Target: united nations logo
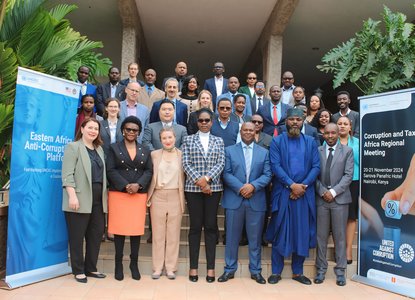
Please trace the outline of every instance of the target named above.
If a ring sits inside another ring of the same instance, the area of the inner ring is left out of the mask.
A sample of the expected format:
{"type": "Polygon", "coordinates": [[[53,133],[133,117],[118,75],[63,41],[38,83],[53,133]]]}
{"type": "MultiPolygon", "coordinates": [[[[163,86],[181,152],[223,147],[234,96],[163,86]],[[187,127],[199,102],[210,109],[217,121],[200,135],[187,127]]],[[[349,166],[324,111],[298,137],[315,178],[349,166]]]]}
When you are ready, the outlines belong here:
{"type": "Polygon", "coordinates": [[[402,261],[406,263],[409,263],[413,261],[415,255],[414,250],[412,246],[406,243],[404,244],[402,244],[399,248],[399,256],[402,261]]]}

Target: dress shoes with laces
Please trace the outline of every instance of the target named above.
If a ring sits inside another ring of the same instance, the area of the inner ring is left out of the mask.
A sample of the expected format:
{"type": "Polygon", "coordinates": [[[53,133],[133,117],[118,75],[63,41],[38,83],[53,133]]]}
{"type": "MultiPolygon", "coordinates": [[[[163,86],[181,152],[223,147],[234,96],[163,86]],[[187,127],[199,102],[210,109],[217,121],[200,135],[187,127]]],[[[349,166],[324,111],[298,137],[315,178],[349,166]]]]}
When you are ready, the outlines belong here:
{"type": "Polygon", "coordinates": [[[266,284],[266,281],[261,274],[262,273],[257,273],[259,274],[251,274],[251,279],[255,280],[257,283],[262,284],[266,284]]]}
{"type": "Polygon", "coordinates": [[[233,279],[234,277],[234,273],[225,272],[218,278],[218,282],[225,282],[229,280],[229,279],[233,279]]]}
{"type": "Polygon", "coordinates": [[[306,285],[310,285],[312,284],[311,280],[302,274],[300,275],[299,275],[292,277],[292,279],[306,285]]]}

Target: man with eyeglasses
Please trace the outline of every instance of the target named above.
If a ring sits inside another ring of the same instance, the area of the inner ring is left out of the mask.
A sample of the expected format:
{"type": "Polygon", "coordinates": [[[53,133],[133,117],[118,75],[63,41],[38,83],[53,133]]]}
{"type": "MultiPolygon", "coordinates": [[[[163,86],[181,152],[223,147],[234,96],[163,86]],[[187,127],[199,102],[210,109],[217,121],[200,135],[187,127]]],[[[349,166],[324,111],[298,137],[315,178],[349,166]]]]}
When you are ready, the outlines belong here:
{"type": "Polygon", "coordinates": [[[266,89],[265,88],[265,82],[261,80],[258,80],[255,84],[254,86],[255,92],[250,102],[252,112],[255,113],[257,112],[258,108],[267,103],[271,100],[265,96],[266,89]]]}
{"type": "MultiPolygon", "coordinates": [[[[229,99],[232,101],[237,94],[242,94],[237,92],[240,86],[239,80],[237,77],[233,76],[229,78],[228,83],[228,89],[229,91],[217,97],[217,101],[216,102],[223,98],[229,99]]],[[[251,106],[247,104],[244,110],[244,115],[251,116],[252,114],[251,106]]],[[[250,103],[250,97],[246,94],[244,94],[246,99],[246,103],[250,103]]],[[[232,111],[234,111],[234,107],[232,107],[232,111]]]]}
{"type": "Polygon", "coordinates": [[[239,92],[242,93],[249,95],[251,99],[254,96],[255,92],[255,85],[257,81],[257,74],[253,72],[250,72],[247,76],[247,81],[246,79],[247,85],[243,86],[239,88],[239,92]]]}
{"type": "Polygon", "coordinates": [[[213,107],[216,107],[216,100],[217,96],[227,92],[228,90],[228,79],[223,77],[223,73],[225,72],[225,68],[223,63],[221,62],[215,62],[213,66],[213,70],[214,76],[215,77],[207,79],[204,84],[204,88],[202,88],[211,92],[212,96],[212,101],[213,107]]]}
{"type": "Polygon", "coordinates": [[[294,76],[292,72],[288,71],[287,71],[283,73],[282,78],[282,87],[281,85],[282,93],[281,102],[288,105],[291,102],[293,102],[292,98],[294,98],[292,94],[295,87],[294,82],[294,76]]]}
{"type": "MultiPolygon", "coordinates": [[[[142,123],[144,129],[149,123],[149,111],[147,107],[140,103],[138,103],[139,95],[141,88],[140,84],[136,82],[130,82],[126,87],[125,91],[126,95],[126,99],[120,103],[121,108],[120,115],[120,123],[127,117],[132,115],[137,117],[142,123]]],[[[141,143],[142,141],[144,130],[142,130],[138,138],[138,142],[141,143]]]]}

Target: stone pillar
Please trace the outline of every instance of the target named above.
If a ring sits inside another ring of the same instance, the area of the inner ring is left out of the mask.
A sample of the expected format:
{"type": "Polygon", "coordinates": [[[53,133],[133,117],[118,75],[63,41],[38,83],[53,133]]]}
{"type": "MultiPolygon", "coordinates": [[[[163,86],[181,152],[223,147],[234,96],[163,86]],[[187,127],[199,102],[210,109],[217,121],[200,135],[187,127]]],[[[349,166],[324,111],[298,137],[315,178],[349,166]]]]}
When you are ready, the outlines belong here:
{"type": "Polygon", "coordinates": [[[274,85],[281,85],[281,77],[282,61],[283,39],[282,35],[271,35],[267,42],[262,50],[263,64],[263,77],[265,81],[268,88],[274,85]]]}
{"type": "Polygon", "coordinates": [[[121,78],[127,78],[128,76],[128,64],[132,62],[136,62],[137,60],[137,46],[136,31],[134,27],[130,26],[123,26],[122,50],[121,57],[121,78]]]}

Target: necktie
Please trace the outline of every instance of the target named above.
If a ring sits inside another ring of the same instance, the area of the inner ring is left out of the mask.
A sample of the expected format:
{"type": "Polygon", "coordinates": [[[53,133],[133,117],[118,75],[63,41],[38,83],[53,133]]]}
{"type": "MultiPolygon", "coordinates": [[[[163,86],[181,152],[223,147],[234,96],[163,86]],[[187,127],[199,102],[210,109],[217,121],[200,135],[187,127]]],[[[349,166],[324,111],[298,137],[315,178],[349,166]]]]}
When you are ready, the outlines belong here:
{"type": "Polygon", "coordinates": [[[86,94],[87,90],[87,85],[85,84],[83,84],[81,88],[81,94],[84,95],[86,94]]]}
{"type": "Polygon", "coordinates": [[[263,104],[262,103],[262,99],[260,96],[258,99],[258,108],[262,106],[263,104]]]}
{"type": "Polygon", "coordinates": [[[330,171],[332,161],[333,157],[333,151],[334,149],[330,147],[328,150],[329,150],[329,154],[327,158],[325,169],[324,183],[327,188],[331,188],[330,171]]]}
{"type": "Polygon", "coordinates": [[[273,105],[273,121],[275,126],[274,131],[274,136],[277,136],[278,134],[278,132],[276,126],[278,124],[278,120],[277,111],[276,105],[273,105]]]}
{"type": "Polygon", "coordinates": [[[252,158],[251,151],[251,146],[246,146],[245,149],[245,156],[246,174],[246,183],[250,182],[249,181],[249,178],[251,166],[251,156],[252,158]]]}
{"type": "Polygon", "coordinates": [[[149,85],[148,87],[148,96],[151,96],[152,93],[152,89],[149,85]]]}

